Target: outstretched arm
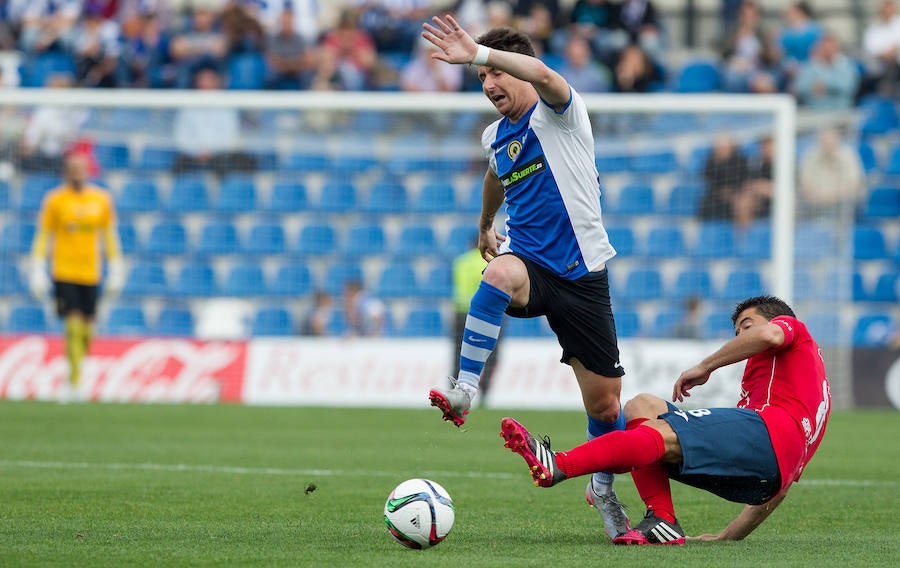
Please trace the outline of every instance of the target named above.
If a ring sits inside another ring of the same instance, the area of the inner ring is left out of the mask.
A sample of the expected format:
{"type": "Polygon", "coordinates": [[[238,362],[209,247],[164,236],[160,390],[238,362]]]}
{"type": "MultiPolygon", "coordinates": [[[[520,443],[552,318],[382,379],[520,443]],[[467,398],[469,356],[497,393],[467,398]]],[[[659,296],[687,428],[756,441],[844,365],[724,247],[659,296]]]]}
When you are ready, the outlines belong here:
{"type": "MultiPolygon", "coordinates": [[[[523,54],[491,49],[485,61],[478,64],[503,71],[521,80],[527,81],[533,85],[542,99],[558,110],[570,101],[570,87],[563,77],[548,67],[539,59],[523,54]]],[[[452,64],[466,64],[473,63],[479,51],[479,46],[466,31],[462,29],[452,16],[447,15],[442,18],[432,17],[433,25],[427,23],[423,24],[424,31],[421,35],[439,49],[430,56],[452,64]]]]}
{"type": "Polygon", "coordinates": [[[705,534],[688,538],[692,540],[703,540],[707,541],[720,540],[741,540],[747,536],[761,524],[785,499],[788,489],[786,488],[774,498],[766,503],[759,505],[747,505],[736,518],[732,521],[718,534],[705,534]]]}

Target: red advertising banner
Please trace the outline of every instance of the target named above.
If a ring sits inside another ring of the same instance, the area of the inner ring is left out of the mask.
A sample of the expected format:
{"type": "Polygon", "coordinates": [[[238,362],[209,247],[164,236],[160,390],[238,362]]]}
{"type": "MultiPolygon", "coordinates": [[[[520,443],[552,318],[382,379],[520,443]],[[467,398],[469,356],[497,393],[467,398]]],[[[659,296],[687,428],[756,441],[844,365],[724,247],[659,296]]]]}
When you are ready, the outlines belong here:
{"type": "MultiPolygon", "coordinates": [[[[204,403],[240,401],[246,360],[247,344],[242,342],[209,342],[180,339],[97,339],[92,343],[90,353],[83,363],[78,399],[117,402],[183,402],[204,403]]],[[[59,389],[67,379],[68,367],[61,338],[40,336],[0,336],[0,398],[48,400],[57,398],[59,389]]]]}

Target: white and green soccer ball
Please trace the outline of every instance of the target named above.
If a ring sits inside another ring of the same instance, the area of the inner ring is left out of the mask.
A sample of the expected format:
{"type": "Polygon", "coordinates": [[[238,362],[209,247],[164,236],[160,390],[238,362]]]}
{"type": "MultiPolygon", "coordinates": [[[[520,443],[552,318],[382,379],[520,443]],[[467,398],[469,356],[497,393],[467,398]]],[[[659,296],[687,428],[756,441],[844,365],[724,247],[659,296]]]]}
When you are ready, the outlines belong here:
{"type": "Polygon", "coordinates": [[[384,520],[391,535],[401,544],[414,549],[425,549],[440,543],[449,533],[453,525],[455,516],[453,503],[449,494],[439,483],[426,479],[417,478],[407,480],[401,483],[391,492],[384,506],[384,520]]]}

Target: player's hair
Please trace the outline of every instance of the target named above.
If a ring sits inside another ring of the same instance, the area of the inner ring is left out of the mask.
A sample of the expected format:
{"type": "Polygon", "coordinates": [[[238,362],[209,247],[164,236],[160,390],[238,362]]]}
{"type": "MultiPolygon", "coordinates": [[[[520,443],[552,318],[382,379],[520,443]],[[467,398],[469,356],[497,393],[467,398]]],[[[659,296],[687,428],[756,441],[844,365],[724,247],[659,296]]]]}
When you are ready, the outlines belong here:
{"type": "Polygon", "coordinates": [[[476,42],[489,48],[524,54],[534,57],[536,52],[533,44],[528,35],[520,31],[507,27],[498,27],[488,31],[476,39],[476,42]]]}
{"type": "Polygon", "coordinates": [[[779,315],[784,315],[796,317],[795,313],[789,305],[779,298],[772,296],[765,295],[748,298],[737,304],[731,316],[732,323],[735,324],[738,317],[744,310],[755,307],[759,313],[767,319],[770,320],[779,315]]]}

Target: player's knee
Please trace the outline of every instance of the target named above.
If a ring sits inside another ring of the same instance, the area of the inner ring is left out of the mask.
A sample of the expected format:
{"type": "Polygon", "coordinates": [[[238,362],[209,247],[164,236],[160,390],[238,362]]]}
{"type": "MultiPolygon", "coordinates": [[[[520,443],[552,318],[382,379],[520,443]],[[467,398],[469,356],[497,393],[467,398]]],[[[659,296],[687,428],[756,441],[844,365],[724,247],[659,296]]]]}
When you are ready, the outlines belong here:
{"type": "Polygon", "coordinates": [[[667,406],[663,400],[655,396],[645,393],[640,393],[630,400],[624,406],[624,412],[627,422],[636,418],[654,418],[667,411],[667,406]]]}
{"type": "Polygon", "coordinates": [[[590,403],[587,412],[592,418],[606,422],[613,422],[618,419],[620,411],[620,403],[618,397],[614,395],[609,395],[598,398],[590,403]]]}
{"type": "Polygon", "coordinates": [[[527,282],[527,271],[520,260],[510,255],[504,255],[491,261],[484,273],[483,277],[483,281],[511,295],[520,288],[527,282]]]}

